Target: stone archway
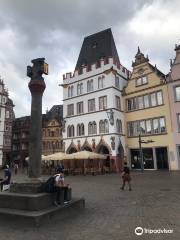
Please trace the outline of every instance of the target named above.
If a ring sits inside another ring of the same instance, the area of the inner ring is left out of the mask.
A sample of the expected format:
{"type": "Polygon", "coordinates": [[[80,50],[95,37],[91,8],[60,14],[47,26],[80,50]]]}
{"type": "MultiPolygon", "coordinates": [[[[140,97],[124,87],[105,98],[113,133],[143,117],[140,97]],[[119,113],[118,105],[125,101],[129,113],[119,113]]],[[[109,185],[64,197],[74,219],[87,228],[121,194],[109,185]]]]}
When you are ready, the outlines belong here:
{"type": "Polygon", "coordinates": [[[110,157],[111,153],[111,149],[109,145],[102,139],[101,139],[95,150],[96,153],[103,154],[107,156],[108,157],[104,160],[103,161],[103,169],[106,168],[104,169],[106,170],[102,170],[106,172],[106,171],[110,172],[111,168],[111,159],[110,157]]]}
{"type": "Polygon", "coordinates": [[[87,140],[85,140],[85,141],[81,148],[81,151],[85,150],[88,151],[92,152],[93,151],[91,146],[87,140]]]}
{"type": "Polygon", "coordinates": [[[76,146],[72,141],[71,143],[66,151],[67,155],[68,154],[74,153],[79,151],[78,150],[76,146]]]}

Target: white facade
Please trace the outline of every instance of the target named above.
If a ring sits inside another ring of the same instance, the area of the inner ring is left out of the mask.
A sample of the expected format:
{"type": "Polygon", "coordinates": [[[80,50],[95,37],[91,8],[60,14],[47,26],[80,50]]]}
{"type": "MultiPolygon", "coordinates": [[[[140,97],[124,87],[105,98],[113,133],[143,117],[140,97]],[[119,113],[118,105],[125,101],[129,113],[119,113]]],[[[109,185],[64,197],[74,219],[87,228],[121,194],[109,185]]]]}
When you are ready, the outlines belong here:
{"type": "Polygon", "coordinates": [[[65,123],[65,127],[63,135],[63,138],[65,146],[65,151],[69,153],[73,151],[77,151],[88,146],[93,151],[102,152],[101,145],[106,147],[109,151],[109,157],[116,157],[119,152],[119,144],[125,151],[124,124],[124,109],[122,95],[123,89],[127,83],[127,77],[129,73],[123,66],[114,64],[112,58],[108,58],[108,64],[101,60],[100,67],[97,68],[95,63],[91,66],[91,70],[87,71],[86,67],[83,68],[83,73],[79,75],[77,70],[74,74],[68,73],[63,78],[63,102],[64,100],[63,114],[65,123]],[[114,124],[110,124],[110,120],[108,116],[111,110],[113,112],[114,124]],[[93,109],[92,105],[88,107],[88,101],[94,99],[95,103],[95,108],[93,109]],[[84,131],[78,131],[78,124],[84,124],[84,131]],[[90,123],[96,124],[93,133],[90,129],[90,123]],[[68,114],[68,105],[72,105],[73,111],[71,108],[68,114]],[[73,131],[67,130],[73,126],[74,128],[74,135],[73,131]],[[122,122],[122,126],[117,126],[117,120],[121,124],[122,122]],[[78,108],[78,102],[82,102],[80,106],[78,108]],[[105,97],[103,102],[102,97],[105,97]],[[97,132],[95,130],[97,126],[97,132]]]}

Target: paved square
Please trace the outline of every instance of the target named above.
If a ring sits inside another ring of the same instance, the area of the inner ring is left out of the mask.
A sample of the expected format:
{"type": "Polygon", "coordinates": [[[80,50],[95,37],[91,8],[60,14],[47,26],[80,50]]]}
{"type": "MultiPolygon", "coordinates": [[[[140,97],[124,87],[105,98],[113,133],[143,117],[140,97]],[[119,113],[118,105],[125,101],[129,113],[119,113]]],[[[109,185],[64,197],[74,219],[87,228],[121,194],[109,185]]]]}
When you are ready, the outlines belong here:
{"type": "MultiPolygon", "coordinates": [[[[85,210],[77,215],[73,215],[71,219],[65,217],[64,221],[58,221],[58,219],[52,219],[45,225],[39,228],[34,228],[18,222],[14,224],[0,221],[0,240],[19,240],[23,239],[30,240],[54,240],[58,239],[69,240],[108,240],[154,239],[160,239],[164,240],[169,239],[180,239],[180,190],[179,186],[180,180],[180,172],[166,172],[148,171],[143,173],[137,172],[132,172],[132,185],[133,191],[129,192],[128,189],[124,191],[120,190],[121,180],[118,174],[110,174],[99,176],[72,176],[66,177],[66,181],[72,185],[73,191],[73,196],[82,197],[86,198],[86,206],[85,210]],[[141,236],[135,236],[134,229],[138,226],[143,228],[158,229],[173,229],[174,233],[170,234],[144,234],[141,236]]],[[[18,177],[23,177],[19,175],[18,177]]]]}

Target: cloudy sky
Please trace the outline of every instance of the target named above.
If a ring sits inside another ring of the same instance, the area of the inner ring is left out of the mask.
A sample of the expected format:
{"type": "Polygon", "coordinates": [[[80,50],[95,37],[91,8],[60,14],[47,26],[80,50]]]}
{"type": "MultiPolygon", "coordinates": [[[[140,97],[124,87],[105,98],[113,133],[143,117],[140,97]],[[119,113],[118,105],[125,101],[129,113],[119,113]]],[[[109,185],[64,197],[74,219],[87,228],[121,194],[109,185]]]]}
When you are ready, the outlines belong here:
{"type": "Polygon", "coordinates": [[[180,0],[92,0],[33,0],[29,1],[21,0],[0,0],[0,75],[3,79],[9,91],[9,95],[12,99],[15,105],[15,116],[19,117],[30,114],[30,108],[31,100],[28,85],[29,80],[26,76],[26,66],[30,64],[32,59],[39,57],[45,57],[46,61],[49,65],[49,75],[45,76],[46,88],[43,99],[43,113],[53,105],[62,103],[62,89],[58,86],[62,81],[62,74],[68,72],[73,71],[76,63],[81,46],[84,37],[107,28],[111,27],[121,62],[126,67],[131,70],[131,64],[137,51],[137,46],[140,46],[141,51],[148,55],[152,64],[156,64],[159,69],[167,74],[169,70],[169,60],[174,57],[174,47],[175,43],[180,44],[180,17],[179,13],[180,5],[180,0]]]}

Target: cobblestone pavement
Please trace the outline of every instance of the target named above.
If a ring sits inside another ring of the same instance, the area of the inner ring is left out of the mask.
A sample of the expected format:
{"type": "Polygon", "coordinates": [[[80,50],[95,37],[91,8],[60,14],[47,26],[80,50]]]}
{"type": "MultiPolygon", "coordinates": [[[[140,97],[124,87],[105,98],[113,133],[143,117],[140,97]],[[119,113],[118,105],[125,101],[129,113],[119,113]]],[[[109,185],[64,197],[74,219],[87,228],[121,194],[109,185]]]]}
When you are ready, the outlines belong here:
{"type": "Polygon", "coordinates": [[[78,197],[84,197],[86,201],[86,209],[71,218],[66,218],[62,221],[57,219],[53,220],[38,228],[28,226],[18,222],[13,224],[1,221],[0,226],[0,240],[21,240],[23,239],[30,240],[105,240],[158,239],[167,240],[165,239],[180,240],[180,172],[167,172],[149,171],[144,173],[136,172],[132,172],[132,185],[133,189],[131,192],[127,190],[120,190],[120,184],[121,180],[119,174],[111,174],[99,176],[72,176],[66,177],[66,181],[72,185],[73,191],[73,196],[78,197]],[[135,236],[134,229],[138,226],[153,229],[173,229],[173,234],[144,234],[141,236],[135,236]]]}

